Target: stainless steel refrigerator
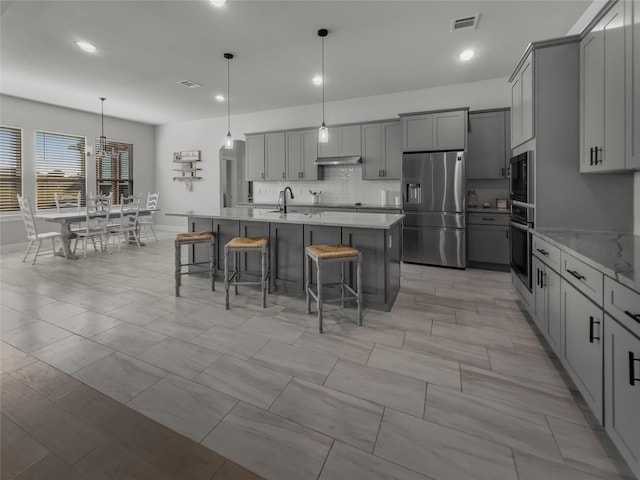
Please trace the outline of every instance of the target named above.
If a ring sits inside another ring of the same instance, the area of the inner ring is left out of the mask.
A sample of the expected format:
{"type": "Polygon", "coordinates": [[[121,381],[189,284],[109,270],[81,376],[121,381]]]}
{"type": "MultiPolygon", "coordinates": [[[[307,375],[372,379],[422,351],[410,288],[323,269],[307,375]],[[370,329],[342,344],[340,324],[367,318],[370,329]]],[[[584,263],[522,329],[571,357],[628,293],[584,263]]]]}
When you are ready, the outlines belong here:
{"type": "Polygon", "coordinates": [[[465,169],[464,152],[459,151],[443,152],[409,153],[403,154],[402,165],[403,208],[405,215],[403,231],[403,260],[407,262],[461,268],[466,267],[465,238],[465,169]]]}

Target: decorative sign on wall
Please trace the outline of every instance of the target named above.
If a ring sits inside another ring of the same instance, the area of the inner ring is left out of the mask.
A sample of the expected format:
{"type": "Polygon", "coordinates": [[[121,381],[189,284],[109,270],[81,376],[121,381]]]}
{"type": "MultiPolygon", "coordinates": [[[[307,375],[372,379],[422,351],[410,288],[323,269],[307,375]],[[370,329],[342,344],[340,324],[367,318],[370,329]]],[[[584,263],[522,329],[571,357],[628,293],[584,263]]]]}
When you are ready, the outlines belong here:
{"type": "Polygon", "coordinates": [[[181,164],[181,168],[174,168],[173,171],[180,172],[182,175],[173,177],[173,181],[184,181],[185,187],[188,191],[192,191],[192,185],[193,181],[202,179],[202,177],[198,176],[197,172],[203,170],[197,167],[197,162],[201,161],[199,149],[186,151],[174,152],[173,157],[173,163],[177,163],[181,164]]]}

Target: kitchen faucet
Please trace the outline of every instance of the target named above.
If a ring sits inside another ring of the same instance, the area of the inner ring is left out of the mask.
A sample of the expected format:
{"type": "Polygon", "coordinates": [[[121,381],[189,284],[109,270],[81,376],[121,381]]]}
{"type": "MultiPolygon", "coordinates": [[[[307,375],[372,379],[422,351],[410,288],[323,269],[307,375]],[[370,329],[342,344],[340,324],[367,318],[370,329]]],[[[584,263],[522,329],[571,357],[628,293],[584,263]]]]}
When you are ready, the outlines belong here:
{"type": "Polygon", "coordinates": [[[292,190],[289,186],[287,186],[280,192],[280,196],[282,199],[282,203],[281,212],[286,214],[287,212],[287,190],[290,194],[291,199],[294,199],[294,196],[292,190]]]}

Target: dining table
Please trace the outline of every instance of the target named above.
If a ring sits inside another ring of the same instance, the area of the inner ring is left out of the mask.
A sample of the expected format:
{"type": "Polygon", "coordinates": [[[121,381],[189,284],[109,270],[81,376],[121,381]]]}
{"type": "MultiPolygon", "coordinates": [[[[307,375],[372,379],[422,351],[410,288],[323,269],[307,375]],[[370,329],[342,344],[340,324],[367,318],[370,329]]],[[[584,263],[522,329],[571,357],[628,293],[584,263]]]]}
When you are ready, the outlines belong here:
{"type": "MultiPolygon", "coordinates": [[[[47,222],[58,223],[62,234],[62,240],[65,246],[67,252],[66,259],[79,259],[76,255],[71,252],[71,240],[77,237],[71,229],[71,225],[84,222],[86,222],[87,212],[82,210],[81,211],[73,210],[74,211],[50,212],[43,212],[34,214],[34,218],[43,220],[47,222]]],[[[115,219],[121,216],[121,206],[117,205],[112,207],[110,212],[109,217],[115,219]]],[[[153,212],[161,211],[160,209],[146,208],[140,207],[138,215],[143,216],[149,215],[153,212]]],[[[90,218],[96,218],[100,216],[104,216],[104,212],[97,211],[90,213],[90,218]]],[[[60,256],[65,256],[64,250],[59,250],[54,254],[60,256]]],[[[143,242],[139,242],[141,247],[145,245],[143,242]]]]}

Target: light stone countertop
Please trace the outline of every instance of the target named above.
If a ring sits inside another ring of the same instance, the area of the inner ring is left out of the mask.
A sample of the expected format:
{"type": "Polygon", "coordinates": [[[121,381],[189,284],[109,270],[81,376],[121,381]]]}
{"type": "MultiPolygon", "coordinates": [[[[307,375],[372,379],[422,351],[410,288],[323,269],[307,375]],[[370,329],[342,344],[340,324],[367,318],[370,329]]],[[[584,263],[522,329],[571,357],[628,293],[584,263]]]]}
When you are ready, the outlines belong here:
{"type": "Polygon", "coordinates": [[[531,231],[556,246],[563,249],[597,270],[640,293],[640,236],[628,233],[593,232],[552,229],[535,229],[531,231]]]}
{"type": "Polygon", "coordinates": [[[232,220],[257,221],[277,223],[286,223],[363,228],[382,229],[389,229],[402,221],[405,215],[399,214],[365,213],[361,212],[323,212],[304,214],[306,213],[290,213],[284,214],[263,209],[246,207],[227,208],[167,213],[168,216],[196,217],[232,220]]]}
{"type": "MultiPolygon", "coordinates": [[[[294,203],[288,200],[287,203],[288,207],[299,207],[330,208],[367,209],[378,209],[401,210],[403,205],[387,204],[383,205],[379,204],[369,204],[363,203],[359,205],[352,203],[344,204],[346,203],[329,203],[325,202],[319,203],[310,203],[306,202],[294,203]]],[[[255,202],[253,203],[239,203],[238,205],[242,207],[267,208],[276,207],[278,202],[255,202]]]]}

